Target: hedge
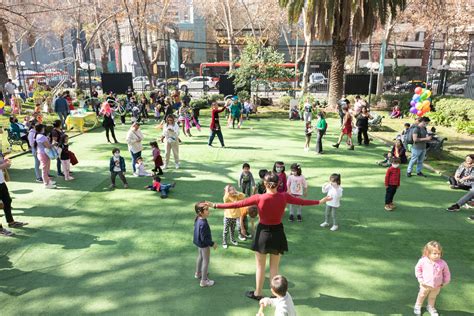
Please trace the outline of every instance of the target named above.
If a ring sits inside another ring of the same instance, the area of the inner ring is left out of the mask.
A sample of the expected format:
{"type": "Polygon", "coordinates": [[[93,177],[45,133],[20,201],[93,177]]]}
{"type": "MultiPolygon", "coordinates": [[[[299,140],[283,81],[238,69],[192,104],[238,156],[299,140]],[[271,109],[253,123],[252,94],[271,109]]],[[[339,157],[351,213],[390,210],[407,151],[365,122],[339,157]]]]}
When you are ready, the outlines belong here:
{"type": "Polygon", "coordinates": [[[466,133],[470,135],[474,135],[474,100],[470,99],[451,96],[441,96],[433,98],[432,111],[426,115],[431,119],[431,120],[434,125],[439,125],[449,127],[454,127],[459,132],[466,133]]]}

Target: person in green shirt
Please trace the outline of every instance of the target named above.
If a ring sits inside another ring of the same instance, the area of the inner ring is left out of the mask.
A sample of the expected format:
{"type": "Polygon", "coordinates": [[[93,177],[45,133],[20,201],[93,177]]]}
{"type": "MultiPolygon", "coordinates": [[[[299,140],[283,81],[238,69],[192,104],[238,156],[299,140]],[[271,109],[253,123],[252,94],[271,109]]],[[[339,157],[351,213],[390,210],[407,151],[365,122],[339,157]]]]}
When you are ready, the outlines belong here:
{"type": "Polygon", "coordinates": [[[323,154],[322,139],[326,132],[327,128],[327,122],[326,122],[324,113],[321,111],[317,113],[318,119],[316,126],[317,132],[316,151],[317,154],[323,154]]]}
{"type": "Polygon", "coordinates": [[[235,128],[235,123],[237,120],[238,126],[239,129],[241,126],[241,118],[242,106],[240,102],[239,101],[237,96],[234,96],[233,98],[233,102],[230,107],[230,109],[232,120],[232,128],[235,128]]]}

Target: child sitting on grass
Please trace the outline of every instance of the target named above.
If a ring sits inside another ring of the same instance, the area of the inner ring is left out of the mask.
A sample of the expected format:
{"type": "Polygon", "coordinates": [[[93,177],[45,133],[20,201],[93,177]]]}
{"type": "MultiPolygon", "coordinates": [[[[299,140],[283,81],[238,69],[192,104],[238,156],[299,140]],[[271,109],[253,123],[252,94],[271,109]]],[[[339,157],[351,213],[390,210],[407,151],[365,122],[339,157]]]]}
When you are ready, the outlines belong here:
{"type": "Polygon", "coordinates": [[[146,186],[144,187],[147,189],[153,191],[160,192],[161,194],[161,198],[167,198],[169,193],[170,189],[175,187],[176,183],[174,182],[170,184],[167,184],[161,183],[161,179],[159,176],[155,176],[153,180],[152,185],[146,186]]]}
{"type": "Polygon", "coordinates": [[[208,204],[204,201],[195,204],[195,208],[196,216],[194,226],[194,235],[193,242],[198,248],[198,257],[196,261],[196,268],[194,277],[200,280],[200,287],[208,287],[213,286],[215,282],[212,280],[208,279],[208,269],[210,258],[210,248],[217,249],[217,244],[212,241],[212,236],[210,227],[207,220],[210,214],[208,204]]]}
{"type": "Polygon", "coordinates": [[[275,298],[266,297],[260,300],[260,307],[259,311],[256,316],[264,316],[263,311],[264,307],[270,306],[275,307],[275,311],[274,315],[279,316],[296,316],[296,312],[294,304],[291,296],[288,292],[288,282],[285,276],[277,275],[272,278],[271,283],[271,291],[275,298]]]}
{"type": "Polygon", "coordinates": [[[148,176],[152,176],[152,174],[151,173],[146,171],[145,165],[142,157],[138,157],[136,161],[135,167],[136,171],[134,174],[134,175],[139,177],[148,176]]]}
{"type": "Polygon", "coordinates": [[[124,174],[126,171],[125,161],[123,157],[120,156],[120,151],[117,147],[112,150],[113,155],[114,156],[110,158],[110,167],[109,167],[111,174],[111,183],[110,188],[112,189],[116,187],[115,182],[116,176],[118,175],[123,183],[125,189],[129,188],[128,187],[128,184],[124,174]]]}

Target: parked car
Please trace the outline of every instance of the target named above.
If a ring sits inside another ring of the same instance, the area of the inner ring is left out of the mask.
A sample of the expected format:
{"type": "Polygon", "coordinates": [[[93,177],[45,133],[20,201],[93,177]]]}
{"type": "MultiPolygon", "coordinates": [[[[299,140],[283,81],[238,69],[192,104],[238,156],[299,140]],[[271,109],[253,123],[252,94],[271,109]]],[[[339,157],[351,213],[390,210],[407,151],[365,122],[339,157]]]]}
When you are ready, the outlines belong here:
{"type": "Polygon", "coordinates": [[[466,78],[467,79],[463,79],[460,81],[451,85],[447,88],[447,92],[451,94],[464,94],[464,92],[466,88],[468,79],[466,78]]]}
{"type": "MultiPolygon", "coordinates": [[[[178,86],[179,88],[179,84],[187,81],[181,78],[172,77],[174,78],[169,78],[166,80],[168,87],[171,86],[175,87],[178,86]]],[[[157,88],[160,89],[164,89],[165,87],[165,81],[164,79],[160,79],[163,80],[159,83],[157,83],[157,88]]]]}
{"type": "Polygon", "coordinates": [[[180,90],[201,90],[208,91],[212,89],[216,88],[216,81],[213,80],[212,77],[202,76],[198,76],[190,79],[188,81],[180,82],[178,86],[180,90]]]}
{"type": "Polygon", "coordinates": [[[133,89],[137,91],[139,91],[150,90],[151,86],[147,76],[138,76],[133,79],[133,89]]]}
{"type": "Polygon", "coordinates": [[[319,73],[311,73],[309,77],[309,83],[312,84],[323,84],[327,83],[327,78],[323,75],[325,74],[319,73]]]}
{"type": "Polygon", "coordinates": [[[397,92],[414,92],[415,88],[418,87],[426,88],[427,87],[426,82],[419,80],[411,80],[404,83],[397,85],[394,86],[393,90],[397,92]]]}
{"type": "Polygon", "coordinates": [[[65,80],[62,85],[63,88],[69,88],[73,87],[73,82],[71,78],[62,76],[54,76],[52,77],[46,78],[45,82],[49,87],[53,88],[56,87],[65,77],[65,80]]]}

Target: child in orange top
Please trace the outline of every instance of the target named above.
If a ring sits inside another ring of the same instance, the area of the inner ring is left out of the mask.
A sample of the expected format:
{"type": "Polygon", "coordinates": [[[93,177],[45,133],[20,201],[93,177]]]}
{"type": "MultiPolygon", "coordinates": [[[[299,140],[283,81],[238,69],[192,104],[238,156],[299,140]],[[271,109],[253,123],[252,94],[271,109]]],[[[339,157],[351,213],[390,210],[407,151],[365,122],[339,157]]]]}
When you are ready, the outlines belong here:
{"type": "MultiPolygon", "coordinates": [[[[237,220],[241,215],[241,209],[237,208],[238,209],[225,209],[224,214],[224,219],[223,240],[222,244],[224,249],[228,249],[227,241],[227,237],[229,233],[230,228],[230,240],[233,245],[238,245],[238,243],[235,239],[235,231],[237,220]]],[[[245,194],[239,192],[231,185],[227,185],[224,190],[224,197],[223,199],[224,203],[236,202],[245,199],[245,194]]]]}
{"type": "Polygon", "coordinates": [[[237,221],[238,238],[242,241],[248,240],[246,239],[248,238],[252,238],[252,234],[250,233],[254,231],[254,223],[255,219],[258,214],[258,209],[256,205],[251,206],[247,207],[241,209],[241,213],[240,217],[237,221]],[[249,231],[248,226],[248,217],[252,218],[251,219],[251,227],[252,225],[251,231],[249,231]]]}

